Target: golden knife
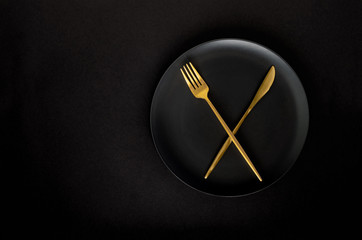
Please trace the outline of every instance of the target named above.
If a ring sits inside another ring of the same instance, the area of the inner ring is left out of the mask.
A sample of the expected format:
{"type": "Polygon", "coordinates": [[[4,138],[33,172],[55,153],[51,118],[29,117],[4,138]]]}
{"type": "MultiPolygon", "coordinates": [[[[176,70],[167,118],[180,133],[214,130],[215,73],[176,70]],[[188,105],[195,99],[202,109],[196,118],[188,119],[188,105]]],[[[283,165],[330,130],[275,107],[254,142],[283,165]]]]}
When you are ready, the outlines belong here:
{"type": "MultiPolygon", "coordinates": [[[[245,119],[251,111],[253,108],[260,100],[269,90],[274,81],[275,75],[275,68],[273,65],[269,70],[261,85],[258,90],[251,103],[239,122],[236,126],[232,132],[235,135],[239,129],[245,119]]],[[[208,177],[216,166],[232,142],[232,141],[229,137],[225,142],[221,148],[213,161],[204,178],[207,179],[208,177]]]]}

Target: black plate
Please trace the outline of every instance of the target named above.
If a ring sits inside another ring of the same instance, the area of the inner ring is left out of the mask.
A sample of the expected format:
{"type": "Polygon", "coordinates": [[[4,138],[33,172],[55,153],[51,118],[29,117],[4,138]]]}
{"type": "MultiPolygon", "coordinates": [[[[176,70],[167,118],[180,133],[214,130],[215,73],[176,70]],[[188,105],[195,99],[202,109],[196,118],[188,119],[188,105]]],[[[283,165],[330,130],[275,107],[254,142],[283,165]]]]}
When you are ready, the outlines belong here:
{"type": "Polygon", "coordinates": [[[295,72],[280,56],[263,46],[247,41],[232,39],[223,39],[204,43],[193,48],[184,53],[170,66],[162,77],[158,85],[153,98],[150,115],[152,136],[157,150],[167,167],[181,180],[188,185],[203,192],[215,195],[228,196],[236,196],[248,194],[262,189],[272,184],[287,172],[296,160],[306,139],[309,119],[308,105],[304,90],[295,72]],[[263,179],[260,183],[241,155],[233,144],[229,148],[209,178],[205,181],[204,176],[216,154],[228,136],[206,102],[193,96],[180,73],[180,67],[188,61],[192,62],[210,88],[209,97],[230,128],[234,128],[249,105],[270,67],[274,64],[276,71],[275,81],[270,90],[254,108],[244,122],[236,136],[263,179]]]}

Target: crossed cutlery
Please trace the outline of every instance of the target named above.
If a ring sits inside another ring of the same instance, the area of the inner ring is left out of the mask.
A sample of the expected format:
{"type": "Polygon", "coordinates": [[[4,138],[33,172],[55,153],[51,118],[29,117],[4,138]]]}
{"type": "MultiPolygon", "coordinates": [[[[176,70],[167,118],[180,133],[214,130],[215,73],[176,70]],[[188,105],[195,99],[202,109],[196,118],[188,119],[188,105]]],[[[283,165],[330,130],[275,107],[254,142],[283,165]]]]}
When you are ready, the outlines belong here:
{"type": "Polygon", "coordinates": [[[232,142],[233,142],[241,154],[260,182],[263,180],[260,175],[244,150],[236,138],[235,135],[239,129],[245,119],[254,107],[259,101],[269,90],[274,81],[275,74],[275,70],[274,66],[271,67],[248,108],[233,131],[231,131],[214,106],[208,97],[209,87],[192,64],[190,61],[189,63],[180,68],[182,74],[190,90],[196,98],[204,99],[208,104],[212,110],[227,133],[229,137],[225,142],[213,161],[204,178],[207,179],[222,157],[232,142]]]}

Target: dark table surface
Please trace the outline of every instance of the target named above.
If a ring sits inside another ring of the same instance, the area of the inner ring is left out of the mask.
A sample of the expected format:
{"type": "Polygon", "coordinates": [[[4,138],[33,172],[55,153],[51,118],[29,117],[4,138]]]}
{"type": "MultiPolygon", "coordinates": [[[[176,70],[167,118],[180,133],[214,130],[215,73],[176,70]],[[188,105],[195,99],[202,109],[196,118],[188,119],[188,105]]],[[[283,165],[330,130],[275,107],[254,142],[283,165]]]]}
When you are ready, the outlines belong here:
{"type": "Polygon", "coordinates": [[[361,161],[362,81],[362,1],[260,1],[130,1],[93,0],[61,1],[2,1],[0,3],[0,99],[1,177],[2,219],[6,219],[1,231],[9,239],[27,236],[50,239],[89,238],[107,239],[124,237],[145,238],[161,236],[173,239],[216,239],[238,237],[242,239],[304,239],[311,237],[347,236],[356,232],[359,180],[357,163],[361,161]],[[197,44],[219,38],[239,38],[257,42],[275,51],[286,60],[297,73],[306,91],[310,110],[310,124],[306,142],[297,162],[281,180],[268,189],[246,197],[226,198],[210,196],[191,189],[178,180],[161,161],[152,142],[149,123],[150,105],[154,91],[164,71],[179,55],[197,44]]]}

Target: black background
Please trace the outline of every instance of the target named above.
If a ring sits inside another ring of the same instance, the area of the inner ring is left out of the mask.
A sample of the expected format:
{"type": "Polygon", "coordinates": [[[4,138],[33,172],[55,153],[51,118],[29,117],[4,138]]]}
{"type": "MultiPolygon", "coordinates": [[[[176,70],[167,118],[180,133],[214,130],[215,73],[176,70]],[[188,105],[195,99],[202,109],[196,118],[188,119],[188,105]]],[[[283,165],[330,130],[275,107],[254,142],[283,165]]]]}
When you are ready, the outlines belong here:
{"type": "Polygon", "coordinates": [[[89,238],[148,238],[156,236],[180,239],[216,239],[237,237],[241,239],[298,239],[314,237],[346,236],[357,233],[359,181],[357,163],[361,161],[362,79],[362,1],[260,1],[131,1],[89,0],[33,1],[0,1],[0,31],[1,197],[2,235],[9,239],[25,236],[50,239],[89,238]],[[149,115],[152,96],[159,80],[166,69],[178,56],[190,48],[205,41],[228,37],[246,39],[260,43],[280,54],[297,73],[306,91],[310,110],[310,125],[306,143],[297,162],[284,178],[271,187],[259,193],[239,198],[223,198],[210,196],[189,188],[171,174],[158,156],[150,134],[149,115]]]}

